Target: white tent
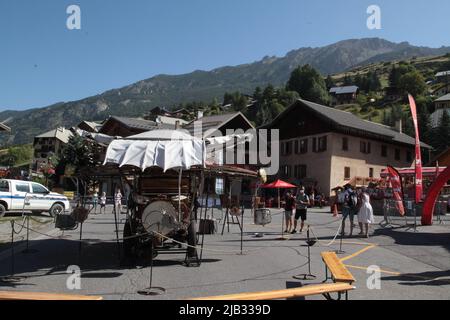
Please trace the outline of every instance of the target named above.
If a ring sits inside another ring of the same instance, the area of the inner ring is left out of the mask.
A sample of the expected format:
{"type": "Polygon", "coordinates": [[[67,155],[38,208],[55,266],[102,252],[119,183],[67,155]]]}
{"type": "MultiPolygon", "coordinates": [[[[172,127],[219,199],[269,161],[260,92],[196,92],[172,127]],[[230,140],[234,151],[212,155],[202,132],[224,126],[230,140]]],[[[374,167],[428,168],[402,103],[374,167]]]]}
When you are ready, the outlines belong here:
{"type": "Polygon", "coordinates": [[[207,155],[210,162],[216,163],[220,163],[221,159],[214,157],[215,149],[225,145],[229,148],[228,144],[237,145],[252,140],[252,135],[236,135],[204,139],[197,138],[182,130],[154,130],[148,132],[128,137],[124,140],[116,140],[112,141],[108,148],[106,155],[104,164],[117,164],[120,168],[127,165],[137,167],[144,171],[148,168],[155,167],[159,167],[166,171],[170,169],[180,169],[187,170],[194,166],[200,166],[205,167],[207,155]],[[208,153],[206,147],[208,143],[208,153]]]}
{"type": "Polygon", "coordinates": [[[127,165],[137,167],[144,171],[148,168],[155,167],[161,168],[165,171],[172,169],[180,169],[187,170],[194,166],[205,166],[206,149],[204,141],[196,138],[182,131],[172,130],[156,130],[129,137],[125,140],[114,140],[109,146],[106,155],[104,164],[116,164],[120,167],[127,165]]]}

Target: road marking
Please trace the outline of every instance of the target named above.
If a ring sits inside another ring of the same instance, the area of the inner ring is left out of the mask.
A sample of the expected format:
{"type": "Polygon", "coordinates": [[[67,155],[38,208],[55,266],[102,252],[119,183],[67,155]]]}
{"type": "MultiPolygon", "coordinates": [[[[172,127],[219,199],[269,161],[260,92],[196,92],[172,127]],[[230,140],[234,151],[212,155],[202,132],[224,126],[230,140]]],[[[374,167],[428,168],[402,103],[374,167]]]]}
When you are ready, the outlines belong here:
{"type": "MultiPolygon", "coordinates": [[[[400,273],[398,272],[389,271],[380,269],[379,271],[382,273],[391,274],[391,275],[395,275],[399,276],[403,274],[400,273]]],[[[362,267],[358,266],[350,265],[345,264],[346,267],[355,269],[364,270],[366,271],[369,268],[367,267],[362,267]]]]}
{"type": "Polygon", "coordinates": [[[376,247],[377,246],[372,244],[348,256],[341,259],[339,260],[342,262],[349,260],[371,249],[376,247]]]}
{"type": "MultiPolygon", "coordinates": [[[[450,279],[447,279],[443,277],[437,277],[435,278],[422,276],[413,274],[403,273],[392,271],[391,271],[380,269],[379,272],[391,275],[400,276],[407,278],[414,278],[423,280],[434,281],[438,280],[447,282],[448,280],[450,283],[450,279]]],[[[349,265],[345,264],[346,267],[355,269],[367,271],[368,267],[363,267],[359,266],[349,265]]]]}

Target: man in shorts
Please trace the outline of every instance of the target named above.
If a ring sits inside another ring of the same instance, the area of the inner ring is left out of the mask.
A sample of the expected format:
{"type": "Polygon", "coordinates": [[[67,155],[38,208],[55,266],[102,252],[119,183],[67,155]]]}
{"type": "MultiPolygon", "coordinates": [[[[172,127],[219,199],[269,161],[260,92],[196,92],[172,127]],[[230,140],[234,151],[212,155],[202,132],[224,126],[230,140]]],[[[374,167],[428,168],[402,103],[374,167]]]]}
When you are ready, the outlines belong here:
{"type": "Polygon", "coordinates": [[[299,232],[302,233],[303,231],[304,226],[305,222],[307,219],[307,211],[308,205],[310,202],[308,195],[306,195],[304,187],[300,187],[297,194],[296,199],[296,210],[294,222],[294,229],[291,234],[293,234],[297,233],[296,229],[297,229],[298,220],[301,219],[301,228],[299,232]]]}

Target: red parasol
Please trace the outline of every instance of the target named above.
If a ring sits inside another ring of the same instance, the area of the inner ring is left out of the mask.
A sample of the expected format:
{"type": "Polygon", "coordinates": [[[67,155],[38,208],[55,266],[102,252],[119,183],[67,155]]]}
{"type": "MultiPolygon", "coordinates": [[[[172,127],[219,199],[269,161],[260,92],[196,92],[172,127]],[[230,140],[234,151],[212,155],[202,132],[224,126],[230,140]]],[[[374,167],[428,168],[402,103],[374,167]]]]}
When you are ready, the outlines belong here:
{"type": "Polygon", "coordinates": [[[278,180],[269,184],[263,185],[262,188],[271,189],[288,189],[297,188],[297,186],[291,184],[283,181],[282,180],[278,180]]]}
{"type": "Polygon", "coordinates": [[[278,199],[279,208],[281,208],[280,197],[280,191],[279,189],[290,189],[297,188],[297,186],[291,184],[283,181],[282,180],[278,180],[269,184],[263,185],[262,188],[269,189],[278,189],[278,199]]]}

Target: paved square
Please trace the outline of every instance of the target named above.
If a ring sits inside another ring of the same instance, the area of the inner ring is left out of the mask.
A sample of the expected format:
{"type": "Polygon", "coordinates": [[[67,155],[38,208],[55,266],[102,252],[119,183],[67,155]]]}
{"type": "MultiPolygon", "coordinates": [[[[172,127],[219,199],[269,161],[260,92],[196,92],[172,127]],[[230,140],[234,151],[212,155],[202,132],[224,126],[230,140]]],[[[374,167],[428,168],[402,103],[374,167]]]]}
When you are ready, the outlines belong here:
{"type": "MultiPolygon", "coordinates": [[[[244,219],[243,252],[240,252],[240,226],[233,224],[221,236],[222,225],[219,221],[219,234],[205,236],[202,266],[198,268],[183,267],[184,254],[161,254],[155,259],[153,273],[153,285],[166,288],[166,294],[156,297],[141,296],[136,292],[148,286],[150,269],[146,267],[131,268],[120,266],[115,238],[114,216],[109,213],[102,215],[91,215],[83,227],[82,255],[79,259],[79,230],[67,232],[47,230],[56,239],[38,235],[40,240],[31,240],[31,247],[39,251],[30,255],[21,253],[22,248],[17,247],[14,264],[15,274],[24,277],[21,282],[0,282],[0,290],[32,291],[75,294],[99,295],[107,299],[178,299],[235,293],[282,289],[322,282],[325,277],[323,264],[319,253],[339,249],[339,238],[333,241],[340,225],[340,218],[333,218],[328,209],[310,209],[308,216],[312,231],[320,240],[311,248],[312,272],[318,278],[313,281],[297,281],[292,276],[307,272],[307,260],[306,233],[287,236],[288,240],[281,240],[281,211],[273,210],[273,223],[264,227],[254,225],[248,210],[244,219]],[[82,271],[81,290],[72,291],[67,289],[66,282],[69,276],[66,272],[68,265],[79,265],[82,271]],[[264,234],[263,238],[255,237],[256,233],[264,234]]],[[[377,223],[373,228],[373,236],[369,239],[355,237],[344,239],[342,245],[344,253],[339,256],[357,280],[356,290],[350,293],[350,299],[430,299],[450,299],[450,223],[428,227],[418,227],[418,232],[404,228],[381,228],[378,224],[382,219],[377,216],[377,223]],[[367,266],[377,265],[381,270],[381,290],[370,290],[367,286],[367,266]]],[[[10,251],[5,244],[0,254],[0,276],[8,276],[11,271],[10,251]]],[[[125,216],[121,215],[119,229],[122,230],[125,216]]],[[[223,216],[220,211],[215,210],[215,217],[223,216]]],[[[323,299],[321,296],[307,299],[323,299]]]]}

